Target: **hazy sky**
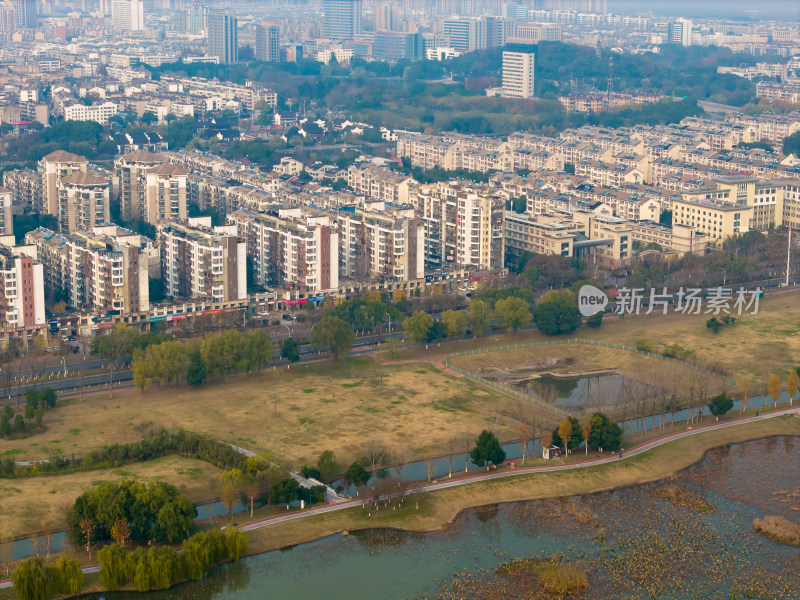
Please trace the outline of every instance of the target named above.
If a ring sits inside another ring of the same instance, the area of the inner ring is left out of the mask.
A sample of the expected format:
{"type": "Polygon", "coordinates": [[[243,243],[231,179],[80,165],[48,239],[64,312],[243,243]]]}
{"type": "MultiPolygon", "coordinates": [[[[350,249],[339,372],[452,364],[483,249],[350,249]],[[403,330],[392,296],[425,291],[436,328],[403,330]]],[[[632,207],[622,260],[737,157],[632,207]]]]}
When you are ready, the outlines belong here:
{"type": "Polygon", "coordinates": [[[657,15],[682,16],[689,17],[723,18],[750,17],[757,19],[784,20],[796,22],[800,21],[800,0],[641,0],[608,0],[608,11],[616,13],[652,12],[657,15]]]}

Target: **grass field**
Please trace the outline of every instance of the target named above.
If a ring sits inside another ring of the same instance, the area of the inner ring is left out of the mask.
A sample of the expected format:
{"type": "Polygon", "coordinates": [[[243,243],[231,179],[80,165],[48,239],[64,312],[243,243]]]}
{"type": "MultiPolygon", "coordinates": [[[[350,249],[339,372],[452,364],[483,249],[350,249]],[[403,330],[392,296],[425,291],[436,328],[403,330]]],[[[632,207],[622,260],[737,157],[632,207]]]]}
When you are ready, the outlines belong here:
{"type": "MultiPolygon", "coordinates": [[[[22,440],[0,440],[0,453],[13,453],[17,460],[40,459],[55,449],[65,454],[78,453],[112,442],[129,442],[139,439],[147,429],[178,427],[205,433],[255,451],[271,453],[281,464],[299,469],[305,462],[311,463],[326,449],[334,450],[341,463],[362,457],[365,442],[373,436],[389,449],[402,447],[417,456],[445,454],[447,439],[455,432],[468,431],[477,435],[486,425],[489,406],[506,415],[513,400],[469,381],[442,372],[428,363],[383,366],[368,357],[356,357],[335,363],[328,361],[231,378],[227,381],[198,388],[182,387],[165,389],[147,388],[144,395],[137,389],[116,391],[112,400],[106,392],[87,397],[83,404],[77,403],[49,411],[45,416],[46,432],[22,440]]],[[[506,417],[500,418],[494,428],[501,439],[514,439],[519,425],[506,417]]]]}
{"type": "MultiPolygon", "coordinates": [[[[626,345],[634,347],[639,339],[652,343],[655,352],[662,351],[664,346],[677,343],[702,360],[719,366],[738,382],[748,378],[752,383],[751,390],[758,391],[758,386],[765,387],[770,375],[777,372],[785,382],[790,367],[800,366],[800,291],[769,295],[761,300],[758,314],[738,317],[735,326],[722,328],[717,335],[705,326],[711,315],[685,315],[677,313],[630,316],[623,319],[615,316],[606,316],[600,329],[582,328],[567,337],[579,337],[626,345]]],[[[480,339],[432,345],[426,350],[407,349],[383,353],[388,361],[391,357],[397,360],[415,357],[439,361],[444,354],[475,348],[483,348],[502,344],[552,340],[536,331],[526,331],[510,335],[499,334],[480,339]]]]}
{"type": "Polygon", "coordinates": [[[135,479],[144,483],[151,481],[166,481],[177,487],[194,501],[200,503],[214,500],[219,497],[219,476],[222,471],[207,463],[199,460],[175,456],[170,456],[143,463],[128,465],[121,468],[38,476],[21,479],[0,479],[0,530],[4,535],[19,536],[42,530],[42,522],[47,521],[55,531],[64,531],[66,521],[66,507],[71,505],[76,497],[100,481],[113,481],[123,479],[135,479]]]}

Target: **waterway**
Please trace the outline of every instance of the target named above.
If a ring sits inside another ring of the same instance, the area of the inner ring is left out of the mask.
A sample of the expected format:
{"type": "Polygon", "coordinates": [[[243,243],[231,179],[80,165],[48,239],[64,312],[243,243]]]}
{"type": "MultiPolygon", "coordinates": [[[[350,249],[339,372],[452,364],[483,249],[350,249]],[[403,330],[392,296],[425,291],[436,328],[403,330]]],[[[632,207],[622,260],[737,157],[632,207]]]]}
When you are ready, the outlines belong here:
{"type": "MultiPolygon", "coordinates": [[[[628,599],[771,598],[785,600],[800,599],[800,549],[774,543],[753,532],[753,519],[775,514],[800,522],[800,438],[777,437],[711,450],[701,462],[666,481],[610,492],[563,499],[508,503],[464,511],[447,529],[420,535],[377,529],[327,537],[318,541],[254,556],[213,571],[206,579],[148,595],[148,600],[255,600],[300,597],[335,599],[489,598],[502,582],[492,571],[503,563],[518,558],[559,556],[588,572],[590,600],[611,598],[628,599]],[[666,485],[678,485],[713,505],[713,512],[706,513],[673,504],[657,493],[666,485]]],[[[104,594],[107,600],[142,600],[139,594],[104,594]]],[[[99,594],[88,594],[82,599],[97,600],[99,594]]],[[[505,598],[515,598],[513,587],[505,598]]]]}

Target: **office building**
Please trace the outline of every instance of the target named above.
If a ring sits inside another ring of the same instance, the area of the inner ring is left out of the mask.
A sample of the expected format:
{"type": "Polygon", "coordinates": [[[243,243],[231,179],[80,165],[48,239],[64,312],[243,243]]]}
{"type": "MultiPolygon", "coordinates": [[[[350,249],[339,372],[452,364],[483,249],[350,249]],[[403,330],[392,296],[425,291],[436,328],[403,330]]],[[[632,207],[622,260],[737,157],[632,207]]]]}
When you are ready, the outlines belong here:
{"type": "Polygon", "coordinates": [[[692,46],[692,31],[693,23],[689,20],[680,18],[668,25],[668,43],[685,46],[692,46]]]}
{"type": "Polygon", "coordinates": [[[207,48],[207,55],[218,57],[219,64],[235,64],[238,60],[238,19],[231,11],[211,11],[207,18],[208,31],[207,36],[208,43],[207,48]]]}
{"type": "Polygon", "coordinates": [[[116,31],[139,31],[144,29],[143,4],[140,0],[114,0],[112,4],[112,18],[113,26],[116,31]]]}
{"type": "Polygon", "coordinates": [[[32,29],[36,28],[38,24],[38,17],[37,0],[15,0],[14,5],[14,11],[16,26],[19,29],[23,28],[32,29]]]}
{"type": "Polygon", "coordinates": [[[324,37],[329,39],[338,40],[350,40],[361,33],[362,29],[362,0],[324,0],[324,37]]]}
{"type": "Polygon", "coordinates": [[[390,60],[409,59],[415,59],[420,57],[421,36],[417,33],[408,33],[393,31],[377,31],[374,36],[373,51],[373,57],[390,60]]]}
{"type": "Polygon", "coordinates": [[[110,184],[108,179],[91,172],[75,172],[58,178],[56,185],[58,197],[58,218],[59,230],[63,233],[86,230],[96,226],[102,226],[110,221],[110,184]]]}
{"type": "Polygon", "coordinates": [[[487,40],[486,21],[481,18],[456,17],[442,20],[442,33],[449,41],[449,47],[459,52],[468,52],[487,48],[487,40]]]}
{"type": "Polygon", "coordinates": [[[198,1],[194,1],[187,10],[186,23],[186,32],[190,34],[198,34],[206,30],[206,10],[202,2],[198,1]]]}
{"type": "Polygon", "coordinates": [[[233,227],[212,228],[210,217],[187,220],[188,224],[168,222],[162,222],[158,227],[158,237],[161,255],[164,290],[165,295],[178,298],[205,299],[215,302],[224,302],[244,299],[247,295],[246,266],[246,244],[239,241],[233,227]]]}
{"type": "Polygon", "coordinates": [[[260,24],[256,26],[256,40],[255,59],[261,61],[271,61],[276,62],[280,60],[280,28],[276,25],[270,25],[260,24]]]}
{"type": "Polygon", "coordinates": [[[534,93],[535,53],[532,47],[529,51],[503,51],[502,80],[502,95],[506,97],[521,98],[532,98],[534,93]]]}

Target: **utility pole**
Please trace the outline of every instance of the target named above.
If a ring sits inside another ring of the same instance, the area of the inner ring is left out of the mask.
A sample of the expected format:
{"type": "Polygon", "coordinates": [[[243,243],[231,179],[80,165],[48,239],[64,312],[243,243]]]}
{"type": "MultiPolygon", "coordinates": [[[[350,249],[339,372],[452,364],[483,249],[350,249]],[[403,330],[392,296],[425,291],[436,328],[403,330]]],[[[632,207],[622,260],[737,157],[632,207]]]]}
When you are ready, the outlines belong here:
{"type": "Polygon", "coordinates": [[[792,230],[789,226],[788,240],[787,249],[787,257],[786,278],[785,283],[787,288],[789,285],[790,270],[791,250],[792,230]]]}

